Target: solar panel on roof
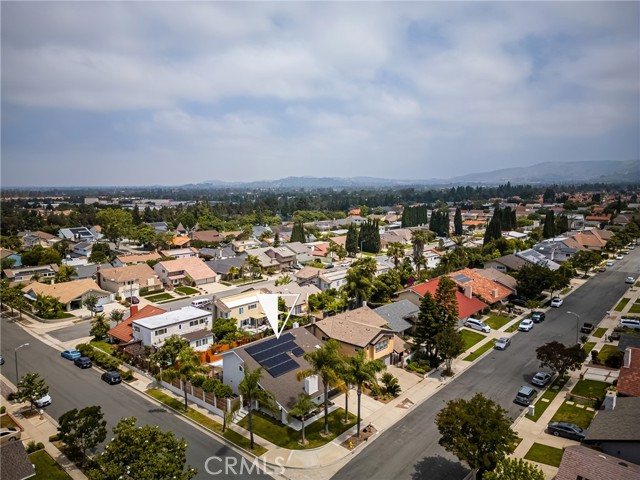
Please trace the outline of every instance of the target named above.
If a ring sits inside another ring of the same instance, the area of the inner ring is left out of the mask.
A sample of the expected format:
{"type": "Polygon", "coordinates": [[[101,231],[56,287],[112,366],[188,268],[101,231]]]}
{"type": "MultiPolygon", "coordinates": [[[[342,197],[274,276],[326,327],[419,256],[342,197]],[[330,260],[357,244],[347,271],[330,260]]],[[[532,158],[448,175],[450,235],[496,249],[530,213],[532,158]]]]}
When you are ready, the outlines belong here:
{"type": "Polygon", "coordinates": [[[270,369],[280,364],[284,363],[290,359],[289,355],[285,353],[281,353],[265,360],[260,364],[265,368],[270,369]]]}
{"type": "Polygon", "coordinates": [[[458,274],[452,277],[457,281],[461,283],[465,283],[473,281],[470,278],[463,274],[458,274]]]}
{"type": "Polygon", "coordinates": [[[297,369],[300,365],[292,359],[288,359],[287,361],[272,368],[267,370],[272,377],[278,377],[290,371],[297,369]]]}
{"type": "Polygon", "coordinates": [[[297,347],[293,348],[292,352],[296,357],[300,357],[304,354],[304,350],[300,347],[296,346],[297,347]]]}

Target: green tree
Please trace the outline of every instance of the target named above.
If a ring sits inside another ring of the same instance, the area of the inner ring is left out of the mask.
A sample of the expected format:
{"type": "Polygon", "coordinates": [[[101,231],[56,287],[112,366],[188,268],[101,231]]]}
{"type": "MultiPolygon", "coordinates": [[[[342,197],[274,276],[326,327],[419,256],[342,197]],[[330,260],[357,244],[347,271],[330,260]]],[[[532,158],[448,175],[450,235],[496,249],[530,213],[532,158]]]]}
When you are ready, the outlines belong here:
{"type": "MultiPolygon", "coordinates": [[[[224,399],[233,398],[233,392],[232,388],[228,385],[218,381],[213,392],[217,398],[224,399]]],[[[235,412],[240,406],[238,402],[236,409],[232,408],[229,412],[225,410],[225,414],[223,416],[223,433],[225,432],[228,424],[232,419],[235,412]]]]}
{"type": "Polygon", "coordinates": [[[538,467],[522,459],[516,458],[505,458],[497,464],[495,469],[483,475],[483,480],[545,480],[544,473],[538,467]]]}
{"type": "Polygon", "coordinates": [[[49,319],[57,318],[63,311],[63,305],[59,302],[57,298],[50,296],[41,294],[37,294],[36,299],[33,305],[37,315],[42,318],[49,319]]]}
{"type": "Polygon", "coordinates": [[[543,238],[551,238],[555,236],[555,217],[553,209],[546,212],[543,228],[543,238]]]}
{"type": "Polygon", "coordinates": [[[514,451],[517,437],[511,426],[512,421],[506,410],[477,392],[470,400],[460,399],[452,400],[436,415],[436,422],[441,436],[439,444],[465,462],[473,469],[478,469],[480,479],[486,471],[492,471],[497,464],[514,451]]]}
{"type": "Polygon", "coordinates": [[[374,284],[374,277],[377,267],[376,260],[372,257],[363,257],[352,263],[351,268],[347,271],[346,282],[342,288],[344,293],[350,298],[354,298],[357,306],[361,306],[365,300],[369,299],[373,292],[374,284]]]}
{"type": "Polygon", "coordinates": [[[115,309],[113,310],[112,310],[109,316],[109,320],[116,323],[116,325],[120,323],[123,320],[125,311],[121,309],[115,309]]]}
{"type": "Polygon", "coordinates": [[[144,245],[152,245],[156,235],[155,229],[150,225],[142,223],[138,225],[134,228],[132,236],[139,244],[144,245]]]}
{"type": "Polygon", "coordinates": [[[63,283],[71,281],[73,276],[78,275],[76,270],[73,266],[65,265],[61,265],[55,275],[55,279],[56,283],[63,283]]]}
{"type": "Polygon", "coordinates": [[[421,301],[418,314],[418,320],[416,325],[415,336],[416,346],[420,347],[424,343],[427,355],[431,356],[433,349],[435,336],[437,335],[440,323],[439,311],[434,298],[430,292],[426,292],[421,301]]]}
{"type": "MultiPolygon", "coordinates": [[[[427,233],[423,230],[416,230],[412,232],[413,258],[414,264],[418,265],[419,259],[423,258],[424,254],[424,247],[427,242],[428,238],[427,233]]],[[[418,269],[418,277],[419,275],[419,267],[418,269]]]]}
{"type": "Polygon", "coordinates": [[[401,388],[399,384],[398,380],[391,372],[386,372],[382,374],[381,380],[385,387],[385,391],[387,395],[397,396],[401,392],[401,388]]]}
{"type": "Polygon", "coordinates": [[[484,241],[483,245],[487,245],[492,241],[502,238],[502,232],[501,215],[500,210],[497,206],[493,213],[493,215],[485,231],[484,241]]]}
{"type": "Polygon", "coordinates": [[[260,261],[257,257],[249,254],[245,260],[245,264],[250,272],[253,278],[259,278],[262,273],[262,269],[260,261]]]}
{"type": "Polygon", "coordinates": [[[42,251],[38,264],[43,265],[55,264],[60,265],[62,260],[62,257],[59,251],[54,248],[47,248],[42,251]]]}
{"type": "Polygon", "coordinates": [[[355,224],[351,223],[349,226],[345,242],[345,248],[349,256],[354,257],[359,250],[359,233],[357,228],[355,224]]]}
{"type": "Polygon", "coordinates": [[[91,328],[89,333],[93,336],[98,340],[105,338],[110,327],[109,321],[107,319],[104,313],[99,313],[91,322],[91,328]]]}
{"type": "Polygon", "coordinates": [[[548,269],[539,265],[526,264],[519,270],[517,278],[517,289],[518,293],[522,298],[529,299],[536,299],[545,289],[549,288],[551,275],[552,275],[551,270],[548,269]]]}
{"type": "Polygon", "coordinates": [[[181,380],[184,394],[184,404],[185,412],[188,411],[188,391],[187,387],[188,385],[196,375],[206,373],[208,372],[208,368],[201,365],[201,357],[199,353],[194,351],[192,347],[185,347],[178,353],[177,360],[178,363],[176,367],[164,370],[162,374],[163,379],[171,381],[171,380],[176,378],[181,380]]]}
{"type": "Polygon", "coordinates": [[[81,458],[84,465],[87,451],[93,449],[106,439],[107,432],[106,425],[100,406],[90,406],[79,410],[75,408],[63,414],[59,419],[59,423],[58,430],[60,439],[66,446],[65,452],[72,458],[81,458]]]}
{"type": "Polygon", "coordinates": [[[397,269],[401,259],[405,256],[405,249],[401,242],[392,242],[387,245],[387,255],[393,259],[395,268],[397,269]]]}
{"type": "Polygon", "coordinates": [[[572,371],[581,368],[582,363],[586,360],[588,353],[578,344],[569,347],[557,341],[552,341],[537,348],[536,351],[537,358],[540,362],[540,366],[550,368],[553,372],[557,372],[561,379],[568,371],[572,371]]]}
{"type": "Polygon", "coordinates": [[[177,439],[173,433],[162,431],[160,427],[147,425],[137,427],[135,417],[121,419],[113,429],[114,437],[106,447],[104,452],[94,458],[96,466],[88,471],[87,475],[90,480],[108,480],[125,479],[148,480],[163,480],[167,479],[184,480],[190,480],[197,474],[196,470],[186,464],[186,457],[187,443],[182,439],[177,439]]]}
{"type": "Polygon", "coordinates": [[[277,410],[274,395],[261,387],[260,382],[262,374],[262,368],[258,368],[252,371],[245,363],[244,370],[244,378],[240,383],[238,388],[240,393],[248,404],[248,427],[250,434],[250,449],[254,449],[253,419],[252,414],[255,403],[261,403],[268,409],[275,411],[277,410]]]}
{"type": "Polygon", "coordinates": [[[290,242],[297,242],[304,243],[306,242],[306,238],[304,230],[303,222],[296,222],[293,227],[290,239],[290,242]]]}
{"type": "Polygon", "coordinates": [[[119,248],[119,242],[124,238],[132,235],[133,229],[133,221],[131,212],[126,210],[109,208],[99,212],[97,215],[97,219],[101,226],[103,234],[111,241],[115,243],[117,248],[119,248]]]}
{"type": "Polygon", "coordinates": [[[458,286],[451,278],[444,276],[439,279],[435,297],[435,301],[442,319],[443,324],[448,325],[452,325],[457,324],[459,313],[457,298],[456,294],[458,286]]]}
{"type": "Polygon", "coordinates": [[[455,212],[454,221],[454,232],[456,236],[462,236],[463,234],[463,223],[462,218],[461,209],[458,207],[455,212]]]}
{"type": "Polygon", "coordinates": [[[189,346],[189,342],[185,339],[176,335],[172,335],[168,338],[167,338],[160,348],[150,355],[150,359],[151,363],[157,365],[161,368],[165,368],[168,366],[172,365],[176,362],[181,351],[182,351],[189,346]]]}
{"type": "Polygon", "coordinates": [[[383,361],[379,359],[373,360],[368,360],[364,350],[360,350],[352,357],[348,357],[343,368],[344,372],[343,375],[348,379],[350,383],[356,386],[357,398],[357,436],[360,437],[361,409],[361,400],[363,389],[365,383],[373,384],[377,384],[377,374],[387,369],[383,361]]]}
{"type": "Polygon", "coordinates": [[[7,257],[0,260],[0,269],[3,270],[9,269],[13,268],[16,262],[16,259],[7,257]]]}
{"type": "Polygon", "coordinates": [[[95,312],[95,308],[97,304],[98,300],[97,296],[92,294],[90,295],[89,295],[84,299],[82,303],[84,307],[88,309],[91,313],[91,316],[93,316],[95,312]]]}
{"type": "Polygon", "coordinates": [[[602,255],[598,252],[590,250],[581,250],[576,253],[571,259],[572,264],[576,269],[583,270],[585,275],[586,276],[590,270],[594,268],[599,265],[602,260],[602,255]]]}
{"type": "Polygon", "coordinates": [[[441,357],[445,362],[446,367],[444,374],[449,375],[453,375],[452,363],[453,359],[460,355],[464,350],[464,341],[461,332],[460,332],[450,326],[445,329],[437,333],[434,339],[435,346],[441,357]]]}
{"type": "Polygon", "coordinates": [[[14,396],[14,398],[18,403],[27,401],[30,402],[30,408],[32,411],[36,401],[45,396],[48,392],[48,387],[38,373],[26,373],[19,381],[17,385],[17,391],[14,396]]]}
{"type": "Polygon", "coordinates": [[[215,337],[216,341],[221,341],[225,338],[236,333],[238,331],[237,324],[237,319],[232,317],[230,318],[217,318],[213,324],[212,331],[215,337]]]}
{"type": "Polygon", "coordinates": [[[108,263],[112,260],[113,254],[110,248],[108,243],[104,242],[98,242],[93,245],[93,247],[89,256],[89,261],[93,263],[108,263]]]}
{"type": "Polygon", "coordinates": [[[331,339],[326,342],[318,349],[304,354],[304,358],[310,365],[311,369],[298,372],[297,376],[299,380],[312,375],[318,375],[323,382],[324,398],[324,431],[325,435],[329,435],[328,410],[328,400],[329,387],[337,387],[341,382],[340,373],[343,369],[343,359],[339,353],[340,343],[333,339],[331,339]]]}
{"type": "Polygon", "coordinates": [[[313,401],[311,396],[303,391],[298,396],[288,413],[290,417],[296,417],[300,419],[302,426],[301,430],[302,434],[301,444],[306,446],[307,442],[305,436],[305,421],[315,410],[317,406],[313,401]]]}

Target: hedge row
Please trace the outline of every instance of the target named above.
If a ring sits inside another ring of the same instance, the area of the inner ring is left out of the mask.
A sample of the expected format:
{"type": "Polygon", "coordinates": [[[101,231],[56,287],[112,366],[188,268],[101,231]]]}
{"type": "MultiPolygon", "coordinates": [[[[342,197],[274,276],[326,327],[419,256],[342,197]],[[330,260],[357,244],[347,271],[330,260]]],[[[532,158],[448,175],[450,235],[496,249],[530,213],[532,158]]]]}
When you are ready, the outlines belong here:
{"type": "Polygon", "coordinates": [[[81,354],[83,356],[89,357],[96,365],[108,371],[112,371],[117,370],[121,363],[119,360],[99,350],[88,344],[79,344],[75,347],[81,354]]]}

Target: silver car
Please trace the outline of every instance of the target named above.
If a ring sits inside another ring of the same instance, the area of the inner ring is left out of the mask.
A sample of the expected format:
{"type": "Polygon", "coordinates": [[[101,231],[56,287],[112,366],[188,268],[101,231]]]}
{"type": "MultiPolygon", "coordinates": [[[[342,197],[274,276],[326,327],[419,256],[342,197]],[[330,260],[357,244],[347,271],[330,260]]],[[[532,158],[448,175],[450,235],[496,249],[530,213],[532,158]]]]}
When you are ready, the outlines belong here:
{"type": "Polygon", "coordinates": [[[533,377],[531,381],[532,384],[538,386],[542,387],[546,386],[552,377],[553,376],[549,373],[545,372],[537,372],[533,377]]]}
{"type": "Polygon", "coordinates": [[[506,337],[498,338],[495,342],[494,348],[497,350],[505,350],[510,344],[510,338],[506,337]]]}

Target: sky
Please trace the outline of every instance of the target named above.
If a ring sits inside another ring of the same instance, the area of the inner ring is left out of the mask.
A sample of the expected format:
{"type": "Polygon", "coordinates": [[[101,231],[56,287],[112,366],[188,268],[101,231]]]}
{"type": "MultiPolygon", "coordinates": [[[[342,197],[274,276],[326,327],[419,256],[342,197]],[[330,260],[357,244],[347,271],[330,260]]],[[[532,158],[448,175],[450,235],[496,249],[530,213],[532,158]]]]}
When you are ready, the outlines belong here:
{"type": "Polygon", "coordinates": [[[395,179],[444,179],[475,172],[553,161],[635,160],[640,158],[640,15],[638,2],[257,2],[1,2],[1,186],[177,185],[215,180],[238,182],[300,176],[367,176],[395,179]]]}

